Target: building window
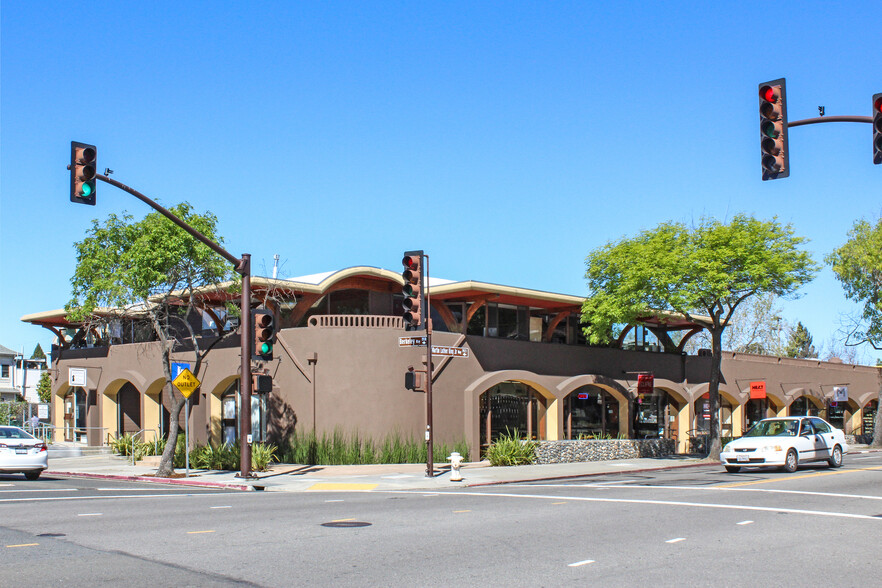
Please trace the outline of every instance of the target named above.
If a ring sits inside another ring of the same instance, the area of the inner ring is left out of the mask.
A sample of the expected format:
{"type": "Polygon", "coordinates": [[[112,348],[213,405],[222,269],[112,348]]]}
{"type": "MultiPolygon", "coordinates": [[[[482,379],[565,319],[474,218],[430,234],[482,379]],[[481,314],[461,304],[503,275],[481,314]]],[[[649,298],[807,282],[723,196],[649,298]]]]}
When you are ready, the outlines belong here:
{"type": "Polygon", "coordinates": [[[0,377],[5,378],[9,378],[10,376],[10,366],[6,364],[3,364],[0,368],[0,377]]]}

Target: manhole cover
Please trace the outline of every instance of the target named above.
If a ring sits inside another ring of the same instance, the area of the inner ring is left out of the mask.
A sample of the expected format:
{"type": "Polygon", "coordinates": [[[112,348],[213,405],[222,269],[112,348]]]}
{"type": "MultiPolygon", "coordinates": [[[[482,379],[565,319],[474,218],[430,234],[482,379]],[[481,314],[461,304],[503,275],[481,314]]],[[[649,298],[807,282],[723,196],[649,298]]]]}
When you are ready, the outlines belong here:
{"type": "Polygon", "coordinates": [[[371,523],[366,522],[354,521],[336,521],[332,522],[323,523],[320,525],[324,527],[339,528],[350,528],[371,526],[371,523]]]}
{"type": "Polygon", "coordinates": [[[61,537],[66,536],[66,534],[60,533],[44,533],[36,535],[39,537],[61,537]]]}

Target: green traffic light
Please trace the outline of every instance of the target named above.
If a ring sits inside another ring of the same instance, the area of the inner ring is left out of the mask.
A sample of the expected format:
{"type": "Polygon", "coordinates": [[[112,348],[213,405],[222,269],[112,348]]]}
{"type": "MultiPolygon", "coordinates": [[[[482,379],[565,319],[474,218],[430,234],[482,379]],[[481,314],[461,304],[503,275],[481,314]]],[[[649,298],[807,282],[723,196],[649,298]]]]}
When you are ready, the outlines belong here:
{"type": "Polygon", "coordinates": [[[268,343],[264,342],[261,346],[261,353],[262,355],[266,355],[272,352],[272,346],[268,343]]]}
{"type": "Polygon", "coordinates": [[[93,186],[89,183],[83,183],[82,188],[82,193],[84,197],[87,197],[91,195],[93,191],[93,186]]]}

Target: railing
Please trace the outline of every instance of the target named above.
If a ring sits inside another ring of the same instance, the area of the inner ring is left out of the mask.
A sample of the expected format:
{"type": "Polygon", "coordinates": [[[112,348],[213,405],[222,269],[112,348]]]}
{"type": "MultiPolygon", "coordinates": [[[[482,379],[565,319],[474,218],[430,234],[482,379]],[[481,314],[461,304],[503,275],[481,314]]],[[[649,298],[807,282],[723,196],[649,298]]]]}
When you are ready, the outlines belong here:
{"type": "Polygon", "coordinates": [[[399,316],[377,315],[314,315],[308,319],[308,326],[315,328],[374,328],[397,329],[404,329],[404,324],[403,317],[399,316]]]}
{"type": "Polygon", "coordinates": [[[78,441],[82,443],[85,437],[87,440],[88,431],[93,430],[101,431],[99,438],[104,445],[106,427],[78,427],[64,426],[60,427],[46,423],[42,423],[35,428],[29,425],[24,428],[32,432],[32,434],[47,443],[64,442],[67,437],[72,438],[74,443],[78,441]]]}

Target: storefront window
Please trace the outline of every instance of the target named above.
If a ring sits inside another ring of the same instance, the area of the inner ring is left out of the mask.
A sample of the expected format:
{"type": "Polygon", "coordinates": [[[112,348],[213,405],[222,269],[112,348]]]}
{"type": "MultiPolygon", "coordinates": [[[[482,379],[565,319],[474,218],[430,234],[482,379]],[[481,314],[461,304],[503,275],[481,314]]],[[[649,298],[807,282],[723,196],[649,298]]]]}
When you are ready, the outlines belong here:
{"type": "Polygon", "coordinates": [[[806,397],[800,397],[793,401],[794,402],[790,405],[789,414],[791,416],[818,416],[818,409],[815,404],[806,397]]]}
{"type": "Polygon", "coordinates": [[[511,381],[498,384],[483,394],[480,399],[481,415],[481,441],[482,447],[497,439],[504,434],[512,434],[516,432],[522,437],[538,438],[539,424],[539,407],[544,404],[543,398],[529,386],[523,383],[511,381]]]}
{"type": "Polygon", "coordinates": [[[567,439],[601,438],[616,437],[619,432],[619,410],[618,401],[610,394],[597,386],[585,386],[579,388],[568,396],[564,407],[565,413],[565,433],[567,439]]]}

